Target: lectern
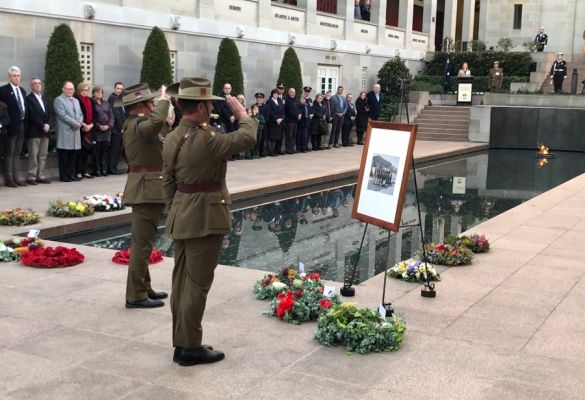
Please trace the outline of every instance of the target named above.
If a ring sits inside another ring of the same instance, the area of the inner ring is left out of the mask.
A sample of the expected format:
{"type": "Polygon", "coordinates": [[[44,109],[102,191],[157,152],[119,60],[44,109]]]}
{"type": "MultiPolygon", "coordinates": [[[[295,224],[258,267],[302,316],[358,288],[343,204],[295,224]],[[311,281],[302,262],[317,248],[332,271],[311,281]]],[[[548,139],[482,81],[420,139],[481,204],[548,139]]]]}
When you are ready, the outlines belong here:
{"type": "Polygon", "coordinates": [[[473,82],[474,78],[472,77],[458,77],[457,100],[457,105],[461,105],[470,106],[472,105],[473,82]]]}

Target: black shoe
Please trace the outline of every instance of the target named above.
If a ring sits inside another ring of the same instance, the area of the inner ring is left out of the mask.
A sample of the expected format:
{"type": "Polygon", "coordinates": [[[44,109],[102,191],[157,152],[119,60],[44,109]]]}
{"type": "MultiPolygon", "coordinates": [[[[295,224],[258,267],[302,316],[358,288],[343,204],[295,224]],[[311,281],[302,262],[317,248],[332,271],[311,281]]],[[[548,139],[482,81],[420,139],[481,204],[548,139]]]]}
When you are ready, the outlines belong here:
{"type": "Polygon", "coordinates": [[[135,301],[133,300],[127,300],[125,304],[126,308],[155,308],[164,306],[164,302],[163,302],[159,300],[154,300],[147,298],[147,299],[135,301]]]}
{"type": "Polygon", "coordinates": [[[37,181],[33,179],[29,179],[28,181],[27,179],[27,184],[30,185],[37,185],[37,181]]]}
{"type": "Polygon", "coordinates": [[[177,354],[177,363],[182,366],[190,366],[198,364],[205,364],[214,363],[223,360],[225,357],[224,352],[212,350],[210,347],[204,346],[199,346],[199,347],[187,349],[183,348],[176,350],[177,354]]]}
{"type": "MultiPolygon", "coordinates": [[[[178,363],[179,361],[179,357],[180,351],[184,348],[182,347],[175,347],[174,349],[173,358],[173,362],[178,363]]],[[[210,350],[213,350],[213,347],[209,345],[202,345],[202,347],[204,347],[210,350]]]]}
{"type": "Polygon", "coordinates": [[[72,182],[72,180],[68,178],[60,178],[60,181],[63,182],[72,182]]]}
{"type": "Polygon", "coordinates": [[[75,176],[70,179],[73,181],[80,181],[83,179],[80,177],[75,176]]]}
{"type": "Polygon", "coordinates": [[[159,292],[155,292],[154,290],[149,290],[147,293],[149,299],[156,300],[160,300],[164,299],[168,297],[168,295],[167,293],[163,291],[159,292]]]}

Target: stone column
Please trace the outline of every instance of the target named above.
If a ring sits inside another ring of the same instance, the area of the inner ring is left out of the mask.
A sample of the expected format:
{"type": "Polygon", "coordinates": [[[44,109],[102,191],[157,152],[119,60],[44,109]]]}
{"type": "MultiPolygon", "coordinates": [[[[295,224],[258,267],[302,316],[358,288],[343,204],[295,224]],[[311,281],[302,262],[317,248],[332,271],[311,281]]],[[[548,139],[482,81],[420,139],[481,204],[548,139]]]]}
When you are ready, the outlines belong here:
{"type": "Polygon", "coordinates": [[[464,0],[463,16],[462,23],[462,42],[468,42],[473,40],[474,19],[475,5],[475,0],[464,0]]]}
{"type": "Polygon", "coordinates": [[[257,18],[258,26],[265,28],[270,28],[271,24],[271,0],[258,0],[257,18]]]}
{"type": "Polygon", "coordinates": [[[345,27],[344,38],[350,41],[353,35],[354,13],[354,1],[344,1],[338,0],[337,5],[337,12],[339,16],[345,16],[345,27]]]}
{"type": "Polygon", "coordinates": [[[448,38],[455,40],[456,29],[457,11],[457,0],[445,0],[444,20],[443,39],[448,38]]]}
{"type": "Polygon", "coordinates": [[[435,51],[435,38],[436,24],[437,4],[437,0],[427,0],[424,2],[423,21],[423,32],[429,34],[428,45],[428,51],[435,51]]]}
{"type": "Polygon", "coordinates": [[[305,18],[306,22],[305,31],[306,34],[310,34],[315,32],[317,5],[317,0],[307,0],[306,14],[305,18]]]}
{"type": "Polygon", "coordinates": [[[409,48],[412,44],[412,26],[413,20],[414,0],[400,0],[399,5],[399,27],[405,29],[405,35],[404,48],[409,48]]]}
{"type": "Polygon", "coordinates": [[[387,8],[387,0],[378,0],[373,3],[374,14],[373,12],[372,15],[374,20],[370,22],[376,22],[378,27],[377,44],[383,45],[385,41],[386,14],[387,8]]]}
{"type": "Polygon", "coordinates": [[[198,14],[200,19],[204,19],[215,20],[215,8],[214,1],[212,0],[199,0],[198,11],[199,9],[198,14]]]}

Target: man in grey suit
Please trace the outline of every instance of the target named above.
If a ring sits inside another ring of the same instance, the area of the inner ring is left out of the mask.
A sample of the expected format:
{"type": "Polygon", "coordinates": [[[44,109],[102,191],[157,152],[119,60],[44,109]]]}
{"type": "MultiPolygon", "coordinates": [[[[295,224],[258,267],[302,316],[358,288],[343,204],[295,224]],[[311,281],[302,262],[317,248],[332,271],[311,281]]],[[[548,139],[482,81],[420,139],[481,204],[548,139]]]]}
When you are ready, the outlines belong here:
{"type": "Polygon", "coordinates": [[[75,177],[75,161],[77,151],[81,149],[81,143],[80,128],[84,126],[82,111],[78,100],[73,97],[74,91],[74,86],[72,82],[66,80],[62,89],[63,93],[54,100],[54,107],[56,119],[56,130],[60,180],[64,182],[79,181],[80,179],[75,177]]]}
{"type": "Polygon", "coordinates": [[[329,147],[333,146],[337,148],[340,147],[338,143],[344,120],[344,117],[348,107],[346,99],[343,95],[344,90],[343,86],[339,86],[335,95],[331,97],[331,102],[333,110],[333,121],[331,134],[329,140],[329,147]]]}

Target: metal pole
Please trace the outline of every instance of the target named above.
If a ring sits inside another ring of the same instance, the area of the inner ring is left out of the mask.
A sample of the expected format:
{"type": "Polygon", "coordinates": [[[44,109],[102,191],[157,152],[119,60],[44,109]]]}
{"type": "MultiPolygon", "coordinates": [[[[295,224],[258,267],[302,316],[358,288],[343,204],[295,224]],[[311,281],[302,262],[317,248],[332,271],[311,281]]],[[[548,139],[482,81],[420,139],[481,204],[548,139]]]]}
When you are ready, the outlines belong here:
{"type": "Polygon", "coordinates": [[[353,268],[350,280],[344,284],[344,285],[340,290],[341,295],[345,297],[351,297],[355,296],[355,288],[352,287],[355,274],[357,270],[357,265],[359,261],[360,256],[368,226],[368,223],[366,223],[358,252],[353,268]]]}

